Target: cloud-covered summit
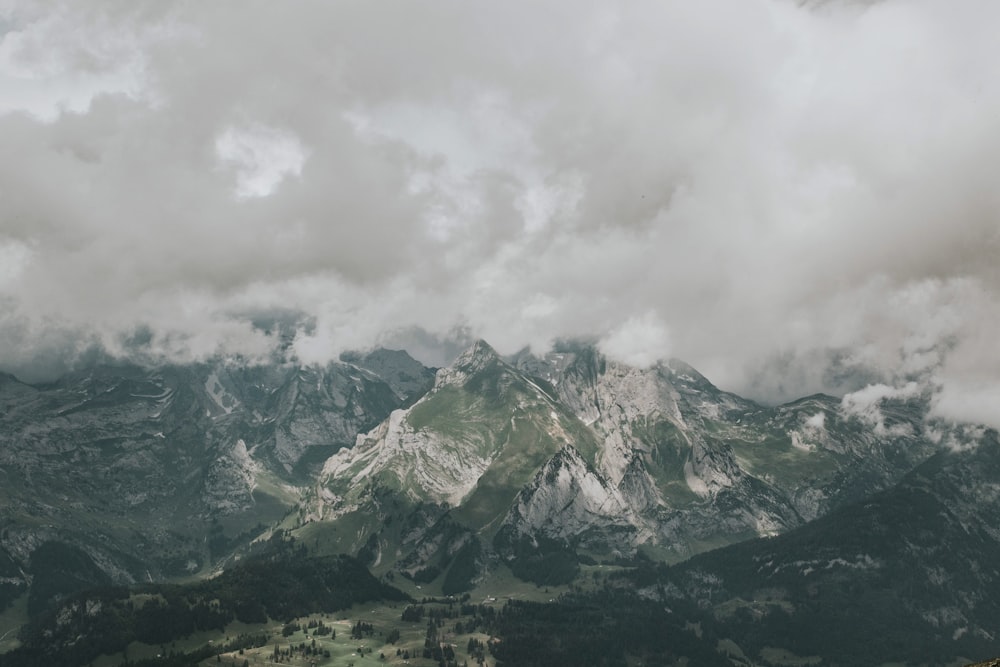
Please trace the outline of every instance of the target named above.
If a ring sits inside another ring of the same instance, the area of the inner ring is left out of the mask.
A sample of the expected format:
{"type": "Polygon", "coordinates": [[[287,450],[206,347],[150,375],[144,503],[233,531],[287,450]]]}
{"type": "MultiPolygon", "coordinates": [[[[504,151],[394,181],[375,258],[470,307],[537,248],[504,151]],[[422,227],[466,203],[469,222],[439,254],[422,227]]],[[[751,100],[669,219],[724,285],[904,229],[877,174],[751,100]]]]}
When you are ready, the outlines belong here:
{"type": "Polygon", "coordinates": [[[994,183],[1000,154],[1000,45],[994,37],[1000,6],[985,0],[957,4],[925,1],[802,4],[780,0],[481,3],[235,3],[7,2],[0,5],[0,367],[25,374],[53,371],[93,349],[150,360],[191,360],[221,352],[265,356],[278,341],[253,322],[275,313],[295,313],[307,321],[292,345],[300,360],[317,361],[419,330],[424,338],[448,340],[457,330],[488,339],[503,353],[577,335],[600,339],[608,352],[635,361],[681,356],[725,387],[776,400],[809,391],[851,389],[860,377],[890,381],[928,380],[937,387],[942,411],[995,424],[1000,404],[1000,355],[991,333],[1000,330],[1000,194],[994,183]]]}

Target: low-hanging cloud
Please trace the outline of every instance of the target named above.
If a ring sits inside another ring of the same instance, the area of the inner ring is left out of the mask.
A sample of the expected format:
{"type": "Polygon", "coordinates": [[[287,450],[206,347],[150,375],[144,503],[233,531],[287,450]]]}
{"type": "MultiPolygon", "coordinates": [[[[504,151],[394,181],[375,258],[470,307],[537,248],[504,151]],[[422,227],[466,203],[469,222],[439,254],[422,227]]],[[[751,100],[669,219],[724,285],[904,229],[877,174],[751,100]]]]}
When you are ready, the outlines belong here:
{"type": "Polygon", "coordinates": [[[851,392],[867,384],[923,382],[936,388],[941,415],[1000,424],[1000,354],[987,332],[1000,330],[1000,192],[993,183],[1000,158],[1000,45],[994,37],[1000,6],[987,0],[951,4],[917,0],[807,5],[783,0],[482,3],[175,3],[15,2],[0,4],[0,131],[0,368],[37,377],[83,361],[94,349],[147,362],[198,359],[221,353],[263,357],[279,343],[276,332],[256,324],[266,313],[300,313],[303,322],[291,349],[302,361],[321,362],[349,349],[419,334],[425,341],[482,335],[504,353],[579,335],[600,341],[620,359],[670,354],[688,360],[721,386],[772,401],[816,391],[851,392]]]}

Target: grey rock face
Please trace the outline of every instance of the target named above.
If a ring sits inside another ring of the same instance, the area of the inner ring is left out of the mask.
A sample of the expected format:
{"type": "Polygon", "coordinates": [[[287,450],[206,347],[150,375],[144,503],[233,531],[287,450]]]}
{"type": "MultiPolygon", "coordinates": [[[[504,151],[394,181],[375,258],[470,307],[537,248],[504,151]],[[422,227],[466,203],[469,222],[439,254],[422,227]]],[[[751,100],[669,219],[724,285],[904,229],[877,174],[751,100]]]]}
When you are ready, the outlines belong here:
{"type": "MultiPolygon", "coordinates": [[[[49,385],[29,386],[8,375],[0,377],[0,556],[1,579],[16,587],[24,584],[33,552],[46,543],[63,544],[82,553],[112,580],[121,583],[186,575],[211,568],[292,511],[325,458],[342,446],[352,446],[358,433],[373,427],[420,389],[419,383],[395,388],[372,372],[344,363],[305,368],[289,365],[247,366],[221,361],[210,364],[152,369],[106,365],[71,374],[49,385]]],[[[396,376],[413,372],[415,362],[403,353],[393,353],[381,362],[382,371],[396,376]]]]}
{"type": "MultiPolygon", "coordinates": [[[[394,412],[390,418],[326,461],[316,517],[373,514],[372,487],[412,502],[442,504],[451,519],[509,558],[516,548],[545,541],[595,555],[629,555],[642,548],[671,561],[748,538],[781,534],[840,506],[888,487],[937,450],[923,420],[925,409],[919,402],[885,407],[900,428],[878,430],[842,410],[837,399],[819,395],[772,409],[720,390],[686,364],[675,361],[640,370],[609,361],[589,346],[567,346],[541,358],[525,353],[504,361],[482,340],[437,374],[434,388],[410,408],[394,412]],[[536,457],[512,476],[510,461],[524,461],[536,457]]],[[[399,543],[398,562],[411,574],[435,561],[443,536],[392,539],[384,528],[365,523],[385,543],[399,543]]]]}

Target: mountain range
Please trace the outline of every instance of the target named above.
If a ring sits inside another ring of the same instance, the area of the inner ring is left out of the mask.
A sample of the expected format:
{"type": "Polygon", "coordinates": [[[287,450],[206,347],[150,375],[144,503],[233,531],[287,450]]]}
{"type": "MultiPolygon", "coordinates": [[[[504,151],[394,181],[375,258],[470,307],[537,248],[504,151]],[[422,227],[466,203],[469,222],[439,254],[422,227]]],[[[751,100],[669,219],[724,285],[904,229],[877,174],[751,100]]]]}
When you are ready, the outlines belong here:
{"type": "Polygon", "coordinates": [[[880,398],[862,405],[820,394],[769,407],[721,390],[688,365],[674,359],[640,369],[607,359],[592,345],[567,341],[541,357],[526,351],[506,358],[479,340],[444,369],[428,369],[401,351],[377,350],[318,367],[284,363],[251,366],[233,360],[153,369],[124,364],[97,366],[38,386],[0,375],[0,622],[15,623],[40,613],[75,591],[101,585],[194,580],[215,575],[244,557],[258,543],[286,531],[314,554],[353,554],[385,581],[401,576],[446,594],[464,592],[504,570],[542,586],[576,580],[582,567],[599,563],[638,564],[635,589],[648,599],[710,604],[721,618],[737,607],[779,628],[789,615],[813,626],[846,621],[800,603],[818,590],[843,592],[859,580],[885,591],[906,580],[909,598],[879,598],[878,605],[900,604],[941,638],[953,635],[971,655],[995,637],[994,612],[986,594],[1000,579],[986,554],[1000,552],[1000,525],[980,515],[996,499],[993,464],[998,448],[994,432],[929,419],[927,397],[880,398]],[[931,594],[916,582],[920,576],[939,583],[931,594]],[[956,549],[939,547],[945,536],[956,549]]]}
{"type": "Polygon", "coordinates": [[[877,426],[847,412],[833,397],[815,396],[771,409],[720,390],[689,366],[675,361],[640,370],[610,361],[588,346],[566,345],[541,358],[525,353],[505,360],[481,340],[435,376],[434,386],[410,407],[393,411],[389,418],[326,461],[303,519],[325,525],[348,522],[355,530],[340,535],[339,549],[371,555],[371,564],[384,568],[393,563],[408,576],[429,581],[449,568],[453,554],[476,560],[476,568],[460,563],[462,571],[489,569],[495,562],[512,562],[515,572],[539,583],[558,583],[574,576],[573,560],[631,558],[638,553],[668,562],[679,560],[708,549],[758,536],[779,534],[891,485],[938,449],[919,401],[881,406],[877,426]]]}

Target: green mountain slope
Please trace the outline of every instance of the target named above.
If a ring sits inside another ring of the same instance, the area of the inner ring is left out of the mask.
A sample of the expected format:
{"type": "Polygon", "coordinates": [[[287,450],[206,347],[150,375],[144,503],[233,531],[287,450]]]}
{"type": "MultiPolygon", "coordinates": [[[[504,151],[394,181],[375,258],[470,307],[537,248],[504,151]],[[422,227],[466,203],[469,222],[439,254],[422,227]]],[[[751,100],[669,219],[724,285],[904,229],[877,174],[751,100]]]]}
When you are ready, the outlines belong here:
{"type": "Polygon", "coordinates": [[[849,505],[781,536],[747,542],[698,556],[683,564],[661,570],[653,580],[638,580],[645,593],[668,604],[677,598],[710,606],[718,623],[717,633],[733,638],[748,655],[759,655],[767,646],[785,648],[798,655],[820,655],[830,664],[857,665],[896,661],[918,664],[944,664],[958,657],[982,658],[997,654],[1000,623],[1000,497],[995,484],[1000,475],[1000,443],[994,430],[977,437],[980,444],[962,451],[940,452],[905,477],[898,485],[857,504],[849,505]]]}
{"type": "Polygon", "coordinates": [[[210,573],[296,509],[303,491],[331,453],[415,397],[403,391],[426,391],[432,374],[413,372],[413,360],[396,354],[380,360],[387,373],[395,360],[403,366],[410,383],[394,387],[358,365],[342,363],[321,368],[286,365],[246,366],[226,362],[154,369],[108,364],[68,375],[48,385],[29,386],[10,376],[0,377],[0,588],[0,613],[32,587],[29,609],[33,612],[62,595],[99,583],[125,584],[183,578],[210,573]],[[73,557],[46,558],[47,550],[61,551],[73,557]]]}

